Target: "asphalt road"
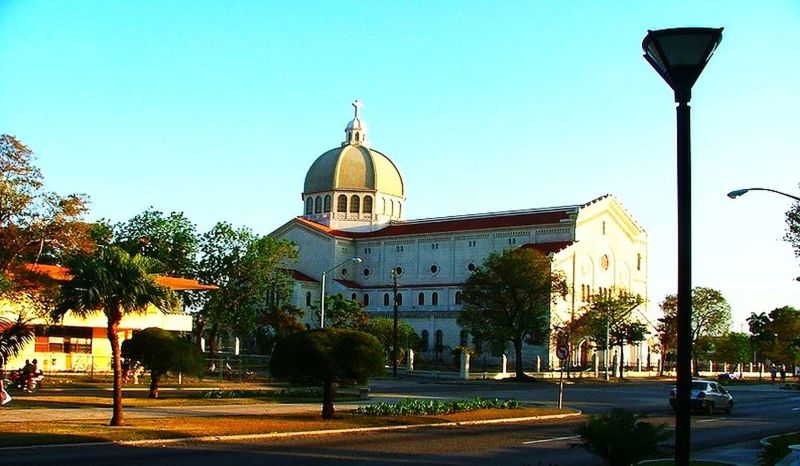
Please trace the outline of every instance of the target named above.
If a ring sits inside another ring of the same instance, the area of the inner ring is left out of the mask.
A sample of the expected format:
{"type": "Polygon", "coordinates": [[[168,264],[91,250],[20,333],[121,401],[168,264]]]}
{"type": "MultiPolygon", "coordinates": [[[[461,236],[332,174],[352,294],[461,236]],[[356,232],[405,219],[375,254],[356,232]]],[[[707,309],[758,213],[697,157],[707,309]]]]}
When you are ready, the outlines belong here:
{"type": "MultiPolygon", "coordinates": [[[[400,431],[260,441],[171,444],[152,446],[133,446],[64,447],[28,450],[5,450],[0,453],[0,465],[143,465],[199,466],[283,464],[302,465],[356,464],[383,465],[417,464],[464,465],[585,465],[602,464],[598,459],[576,446],[575,421],[540,424],[521,424],[439,429],[426,428],[400,431]]],[[[773,434],[800,430],[800,392],[785,391],[770,385],[731,387],[736,403],[732,415],[692,416],[692,457],[720,458],[720,453],[747,464],[751,462],[757,439],[773,434]]],[[[376,381],[372,386],[372,398],[389,400],[405,397],[455,398],[486,397],[514,398],[530,404],[555,405],[558,386],[542,383],[472,382],[376,381]]],[[[605,412],[614,407],[624,407],[646,413],[650,421],[672,424],[674,419],[667,402],[670,385],[656,382],[607,385],[599,384],[566,385],[564,404],[591,413],[605,412]]]]}

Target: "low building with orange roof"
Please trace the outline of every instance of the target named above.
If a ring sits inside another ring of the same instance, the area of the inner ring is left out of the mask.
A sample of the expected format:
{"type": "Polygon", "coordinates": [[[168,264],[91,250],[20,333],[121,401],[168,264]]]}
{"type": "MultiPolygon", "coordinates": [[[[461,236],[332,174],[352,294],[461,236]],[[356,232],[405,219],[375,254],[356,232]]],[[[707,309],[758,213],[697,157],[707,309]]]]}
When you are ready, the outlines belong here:
{"type": "MultiPolygon", "coordinates": [[[[35,327],[36,336],[34,341],[7,364],[7,368],[13,368],[21,364],[27,359],[38,359],[40,368],[45,371],[92,371],[103,372],[110,371],[111,347],[106,334],[107,318],[102,312],[97,312],[85,317],[78,316],[68,312],[62,320],[55,324],[48,319],[40,305],[24,301],[0,300],[0,315],[10,319],[16,319],[20,314],[35,327]]],[[[190,332],[192,328],[192,316],[186,312],[161,309],[151,304],[144,313],[125,314],[119,326],[120,340],[130,339],[135,331],[150,327],[156,327],[175,332],[190,332]]],[[[155,279],[158,284],[176,291],[201,291],[218,289],[213,285],[200,284],[197,280],[157,275],[155,279]]],[[[31,272],[46,276],[55,281],[68,281],[73,278],[68,268],[56,265],[28,264],[25,268],[31,272]]]]}

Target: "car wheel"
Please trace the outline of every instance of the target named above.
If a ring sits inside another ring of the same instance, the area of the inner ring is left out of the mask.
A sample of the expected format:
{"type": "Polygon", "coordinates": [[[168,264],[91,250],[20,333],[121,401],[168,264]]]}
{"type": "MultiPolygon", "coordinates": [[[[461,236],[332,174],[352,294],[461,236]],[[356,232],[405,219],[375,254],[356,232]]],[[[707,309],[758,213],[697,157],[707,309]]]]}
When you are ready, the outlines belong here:
{"type": "Polygon", "coordinates": [[[709,403],[708,403],[705,408],[706,414],[711,415],[713,415],[715,412],[715,407],[713,402],[709,403]]]}
{"type": "Polygon", "coordinates": [[[730,401],[728,406],[725,410],[725,412],[729,414],[732,413],[734,405],[734,402],[732,401],[730,401]]]}

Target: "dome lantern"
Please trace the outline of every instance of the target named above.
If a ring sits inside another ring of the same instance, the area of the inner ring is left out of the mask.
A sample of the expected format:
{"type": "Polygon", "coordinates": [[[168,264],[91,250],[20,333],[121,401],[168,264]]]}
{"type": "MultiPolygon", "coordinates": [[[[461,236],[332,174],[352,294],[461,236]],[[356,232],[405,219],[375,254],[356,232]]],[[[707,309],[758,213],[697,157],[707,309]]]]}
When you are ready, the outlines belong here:
{"type": "Polygon", "coordinates": [[[354,108],[354,117],[347,125],[345,129],[346,137],[345,141],[342,144],[342,146],[351,145],[358,145],[367,146],[366,138],[367,134],[367,125],[362,120],[360,116],[360,110],[363,104],[357,99],[351,104],[354,108]]]}

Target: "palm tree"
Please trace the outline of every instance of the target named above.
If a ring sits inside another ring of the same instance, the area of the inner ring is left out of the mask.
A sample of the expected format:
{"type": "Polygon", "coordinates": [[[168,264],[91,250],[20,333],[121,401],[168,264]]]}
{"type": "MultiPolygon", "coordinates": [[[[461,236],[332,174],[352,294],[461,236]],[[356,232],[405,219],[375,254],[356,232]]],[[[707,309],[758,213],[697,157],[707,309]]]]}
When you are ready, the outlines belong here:
{"type": "Polygon", "coordinates": [[[33,327],[27,324],[21,317],[16,320],[11,320],[6,318],[0,317],[0,368],[4,367],[7,361],[21,351],[28,343],[34,339],[34,331],[33,327]]]}
{"type": "Polygon", "coordinates": [[[113,380],[113,415],[109,425],[114,426],[123,426],[120,347],[118,327],[124,314],[145,312],[150,304],[160,307],[174,307],[178,302],[172,291],[157,284],[152,273],[158,262],[140,255],[132,256],[118,247],[108,246],[100,246],[91,253],[76,255],[67,264],[73,276],[72,280],[65,282],[61,285],[60,294],[53,315],[58,320],[70,311],[80,316],[85,316],[97,312],[103,312],[107,318],[107,334],[112,350],[113,380]]]}

